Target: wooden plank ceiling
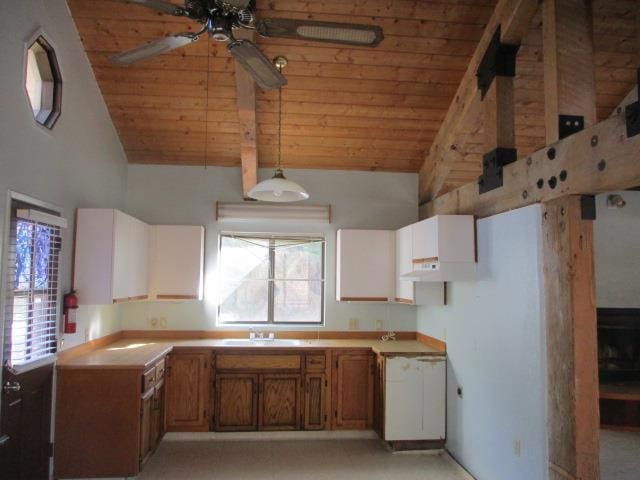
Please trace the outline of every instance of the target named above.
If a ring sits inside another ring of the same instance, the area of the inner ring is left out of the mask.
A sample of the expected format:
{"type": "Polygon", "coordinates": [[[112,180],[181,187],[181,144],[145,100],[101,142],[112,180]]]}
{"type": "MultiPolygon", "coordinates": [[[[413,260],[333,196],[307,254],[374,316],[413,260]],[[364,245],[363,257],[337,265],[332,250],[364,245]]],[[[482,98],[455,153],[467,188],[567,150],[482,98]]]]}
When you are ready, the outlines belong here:
{"type": "MultiPolygon", "coordinates": [[[[496,0],[357,0],[351,1],[257,0],[259,17],[309,18],[340,22],[373,23],[383,26],[386,38],[376,49],[336,46],[328,44],[258,38],[256,43],[269,58],[284,54],[290,63],[284,72],[290,82],[283,90],[283,167],[418,172],[494,7],[496,0]]],[[[197,29],[199,25],[187,20],[164,15],[116,0],[67,0],[113,121],[130,163],[240,166],[240,139],[234,62],[226,50],[226,45],[210,41],[205,35],[197,43],[134,66],[115,66],[108,61],[109,56],[162,36],[197,29]]],[[[593,0],[597,102],[599,118],[606,118],[634,84],[637,61],[637,35],[635,0],[593,0]]],[[[545,145],[541,18],[537,16],[518,56],[518,75],[516,79],[516,135],[518,151],[523,156],[545,145]]],[[[277,151],[277,91],[257,92],[257,117],[258,165],[268,167],[275,166],[277,151]]],[[[469,125],[458,149],[463,155],[447,180],[446,191],[475,180],[479,174],[483,139],[481,125],[469,125]]]]}

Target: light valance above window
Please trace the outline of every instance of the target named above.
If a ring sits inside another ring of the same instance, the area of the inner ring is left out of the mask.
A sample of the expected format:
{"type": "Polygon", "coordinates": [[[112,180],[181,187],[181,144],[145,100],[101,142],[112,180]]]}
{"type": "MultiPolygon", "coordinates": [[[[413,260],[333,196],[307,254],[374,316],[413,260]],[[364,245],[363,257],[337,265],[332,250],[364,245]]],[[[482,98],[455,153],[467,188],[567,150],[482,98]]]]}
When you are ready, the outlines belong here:
{"type": "Polygon", "coordinates": [[[331,223],[331,205],[277,205],[252,202],[234,203],[216,202],[216,220],[221,221],[243,222],[248,221],[267,221],[287,223],[308,224],[327,224],[331,223]]]}

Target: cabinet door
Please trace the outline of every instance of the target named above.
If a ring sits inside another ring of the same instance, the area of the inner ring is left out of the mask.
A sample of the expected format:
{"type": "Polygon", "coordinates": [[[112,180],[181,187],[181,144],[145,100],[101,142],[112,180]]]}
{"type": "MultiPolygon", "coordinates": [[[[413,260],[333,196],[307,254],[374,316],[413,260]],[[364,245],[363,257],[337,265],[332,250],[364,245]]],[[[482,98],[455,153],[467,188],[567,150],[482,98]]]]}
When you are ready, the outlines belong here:
{"type": "Polygon", "coordinates": [[[165,374],[166,390],[166,423],[167,431],[209,431],[209,422],[210,376],[210,370],[211,352],[174,352],[168,358],[168,366],[165,374]]]}
{"type": "Polygon", "coordinates": [[[216,397],[215,406],[215,431],[252,431],[258,429],[258,374],[217,374],[215,384],[216,397]]]}
{"type": "Polygon", "coordinates": [[[374,429],[378,434],[380,438],[384,438],[384,402],[385,360],[383,356],[379,355],[376,358],[376,365],[374,385],[374,429]]]}
{"type": "Polygon", "coordinates": [[[260,378],[260,391],[259,418],[260,430],[296,430],[300,429],[301,412],[300,405],[300,392],[301,376],[298,374],[263,374],[260,378]]]}
{"type": "Polygon", "coordinates": [[[395,283],[395,232],[384,230],[339,230],[337,236],[337,264],[336,297],[337,301],[388,301],[394,297],[395,283]]]}
{"type": "Polygon", "coordinates": [[[150,447],[152,451],[157,447],[164,433],[164,415],[165,411],[164,404],[164,380],[161,380],[156,384],[153,398],[151,419],[150,447]]]}
{"type": "Polygon", "coordinates": [[[128,215],[116,210],[114,214],[113,237],[113,254],[112,277],[112,294],[114,302],[126,301],[130,297],[131,287],[132,258],[131,235],[134,219],[128,215]]]}
{"type": "Polygon", "coordinates": [[[148,297],[149,289],[149,241],[150,227],[143,222],[132,217],[129,217],[129,249],[130,263],[129,267],[130,275],[130,281],[128,289],[128,295],[130,299],[143,299],[148,297]]]}
{"type": "Polygon", "coordinates": [[[324,373],[310,373],[305,375],[305,391],[304,414],[304,430],[323,430],[325,426],[326,415],[325,411],[326,397],[326,377],[324,373]]]}
{"type": "Polygon", "coordinates": [[[402,303],[413,304],[415,300],[414,293],[414,284],[412,281],[402,280],[400,276],[403,274],[411,273],[412,269],[412,225],[396,230],[395,257],[395,264],[396,268],[395,281],[395,301],[402,303]]]}
{"type": "Polygon", "coordinates": [[[203,264],[204,242],[204,228],[200,226],[189,226],[157,225],[152,227],[151,242],[151,285],[153,295],[159,299],[202,299],[203,264]]]}
{"type": "Polygon", "coordinates": [[[141,412],[140,435],[140,465],[144,464],[148,458],[152,450],[151,442],[152,428],[152,417],[153,403],[154,389],[152,388],[143,394],[141,400],[141,412]]]}
{"type": "Polygon", "coordinates": [[[368,429],[372,427],[373,421],[373,356],[368,353],[340,353],[335,356],[334,371],[332,375],[333,379],[332,405],[334,412],[334,420],[333,425],[334,429],[368,429]]]}

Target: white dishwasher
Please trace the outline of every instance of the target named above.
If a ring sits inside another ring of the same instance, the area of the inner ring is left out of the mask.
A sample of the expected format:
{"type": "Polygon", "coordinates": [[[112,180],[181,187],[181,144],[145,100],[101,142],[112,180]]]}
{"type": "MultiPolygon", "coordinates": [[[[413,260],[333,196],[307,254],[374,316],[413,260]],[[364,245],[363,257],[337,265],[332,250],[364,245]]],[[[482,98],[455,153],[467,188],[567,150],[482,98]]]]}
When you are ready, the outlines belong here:
{"type": "Polygon", "coordinates": [[[388,441],[411,440],[444,440],[446,433],[446,357],[441,356],[396,357],[392,356],[387,358],[385,372],[384,439],[388,441]]]}

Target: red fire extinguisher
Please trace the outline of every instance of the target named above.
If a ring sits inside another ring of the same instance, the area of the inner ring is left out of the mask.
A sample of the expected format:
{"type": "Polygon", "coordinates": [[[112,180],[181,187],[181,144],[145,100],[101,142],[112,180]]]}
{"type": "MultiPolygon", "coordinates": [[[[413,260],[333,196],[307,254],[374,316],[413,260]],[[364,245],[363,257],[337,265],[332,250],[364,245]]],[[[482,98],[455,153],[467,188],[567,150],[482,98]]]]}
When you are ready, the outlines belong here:
{"type": "Polygon", "coordinates": [[[64,295],[63,305],[64,325],[64,333],[72,334],[76,332],[76,327],[77,325],[75,319],[76,312],[74,311],[78,309],[78,298],[74,290],[73,290],[68,293],[64,295]]]}

